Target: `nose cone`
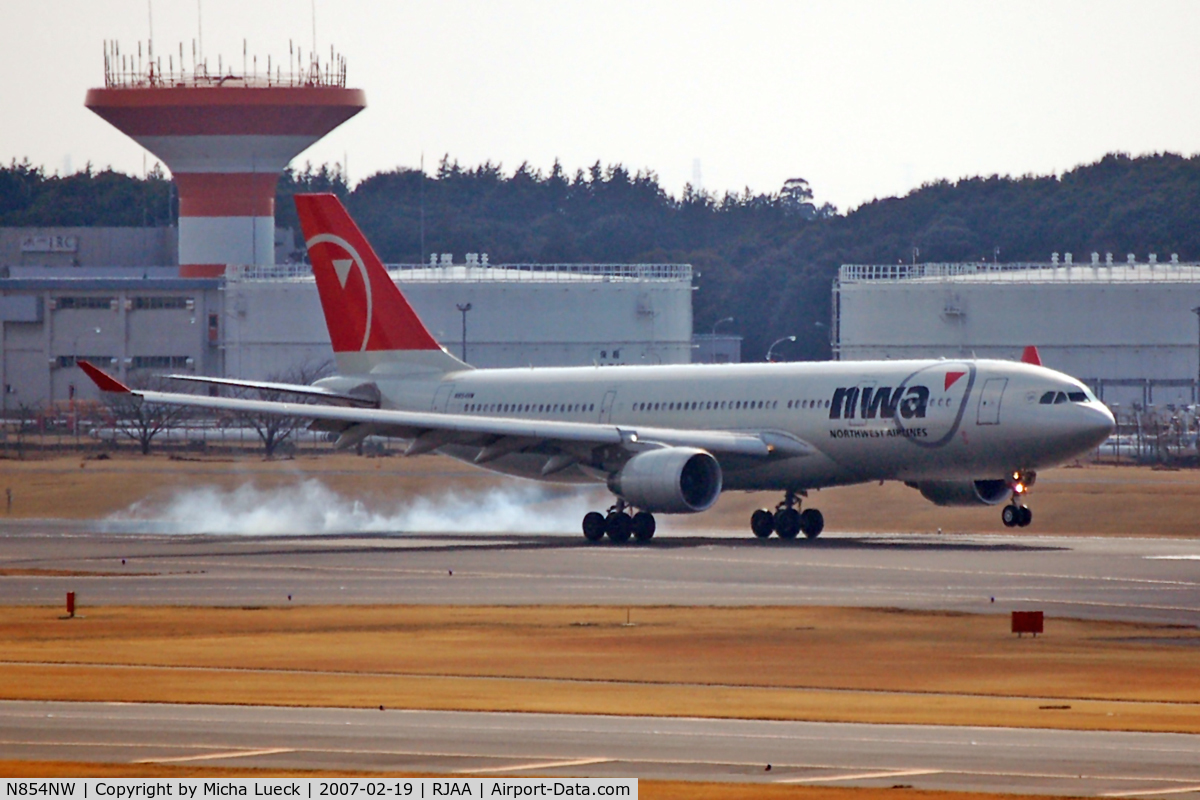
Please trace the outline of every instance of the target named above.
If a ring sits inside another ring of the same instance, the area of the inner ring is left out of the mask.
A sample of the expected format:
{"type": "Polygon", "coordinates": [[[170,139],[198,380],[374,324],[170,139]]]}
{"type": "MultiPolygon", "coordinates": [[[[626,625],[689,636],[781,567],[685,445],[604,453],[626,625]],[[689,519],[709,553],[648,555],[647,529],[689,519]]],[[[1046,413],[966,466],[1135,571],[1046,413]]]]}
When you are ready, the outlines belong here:
{"type": "Polygon", "coordinates": [[[1077,441],[1081,452],[1097,447],[1110,437],[1115,429],[1115,420],[1110,410],[1105,406],[1097,402],[1093,402],[1076,408],[1076,417],[1072,426],[1072,438],[1077,441]]]}

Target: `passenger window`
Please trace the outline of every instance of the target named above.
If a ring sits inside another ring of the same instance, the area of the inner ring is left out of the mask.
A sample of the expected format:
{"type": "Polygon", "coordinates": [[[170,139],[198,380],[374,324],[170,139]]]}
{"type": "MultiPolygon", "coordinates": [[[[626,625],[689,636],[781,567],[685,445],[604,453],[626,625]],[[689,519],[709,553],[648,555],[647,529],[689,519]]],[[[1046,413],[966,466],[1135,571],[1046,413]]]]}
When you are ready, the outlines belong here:
{"type": "Polygon", "coordinates": [[[1046,391],[1041,397],[1039,403],[1042,404],[1051,404],[1054,402],[1055,392],[1051,391],[1046,391]]]}

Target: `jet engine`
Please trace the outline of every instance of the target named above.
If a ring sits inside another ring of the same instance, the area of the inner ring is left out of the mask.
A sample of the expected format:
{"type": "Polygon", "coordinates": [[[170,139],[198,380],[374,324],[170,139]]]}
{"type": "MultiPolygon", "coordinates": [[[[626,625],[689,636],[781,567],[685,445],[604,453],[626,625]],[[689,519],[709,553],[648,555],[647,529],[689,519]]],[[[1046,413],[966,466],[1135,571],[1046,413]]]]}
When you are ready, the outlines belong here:
{"type": "Polygon", "coordinates": [[[722,489],[722,474],[719,463],[711,454],[701,449],[680,447],[665,447],[640,453],[629,460],[616,475],[609,480],[609,489],[632,505],[648,512],[679,513],[693,513],[707,510],[715,503],[722,489]]]}
{"type": "Polygon", "coordinates": [[[919,490],[924,497],[939,506],[959,506],[996,505],[1009,501],[1012,491],[1008,480],[989,480],[944,481],[938,480],[907,484],[919,490]]]}

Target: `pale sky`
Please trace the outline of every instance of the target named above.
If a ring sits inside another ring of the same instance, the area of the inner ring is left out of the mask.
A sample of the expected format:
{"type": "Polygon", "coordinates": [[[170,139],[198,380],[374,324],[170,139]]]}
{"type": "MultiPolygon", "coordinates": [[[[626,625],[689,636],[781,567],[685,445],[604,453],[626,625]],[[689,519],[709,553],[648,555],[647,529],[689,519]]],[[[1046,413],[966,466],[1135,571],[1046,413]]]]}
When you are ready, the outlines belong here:
{"type": "MultiPolygon", "coordinates": [[[[1125,2],[904,2],[710,2],[529,0],[522,2],[315,0],[317,50],[327,54],[331,44],[348,59],[348,85],[366,90],[368,108],[293,162],[348,162],[352,181],[398,166],[433,168],[444,153],[471,167],[490,158],[509,173],[523,161],[547,171],[557,157],[570,173],[598,161],[655,170],[667,190],[678,195],[700,160],[704,189],[773,192],[790,176],[808,179],[818,198],[845,210],[876,197],[902,194],[926,181],[982,174],[1055,174],[1113,151],[1200,153],[1200,3],[1181,0],[1125,2]]],[[[103,84],[102,40],[117,39],[128,54],[149,36],[149,5],[157,52],[190,51],[202,7],[204,49],[214,67],[218,53],[240,65],[243,37],[259,60],[287,58],[289,40],[311,47],[313,0],[2,0],[0,19],[6,42],[0,52],[0,160],[26,157],[52,172],[92,164],[141,174],[145,151],[82,106],[87,88],[103,84]]]]}

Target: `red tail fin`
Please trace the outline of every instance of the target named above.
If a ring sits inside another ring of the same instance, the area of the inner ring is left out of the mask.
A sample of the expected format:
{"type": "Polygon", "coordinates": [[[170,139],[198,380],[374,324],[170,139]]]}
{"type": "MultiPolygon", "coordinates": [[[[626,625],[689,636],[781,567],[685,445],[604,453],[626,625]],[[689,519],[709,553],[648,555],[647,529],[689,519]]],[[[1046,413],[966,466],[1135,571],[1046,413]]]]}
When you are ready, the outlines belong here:
{"type": "Polygon", "coordinates": [[[1024,363],[1041,366],[1042,362],[1037,347],[1033,345],[1028,345],[1024,349],[1020,360],[1024,363]]]}
{"type": "Polygon", "coordinates": [[[441,351],[441,347],[428,331],[386,272],[380,260],[336,196],[332,194],[296,194],[295,202],[335,353],[375,351],[441,351]]]}

